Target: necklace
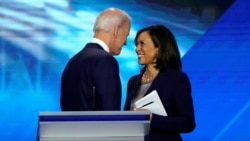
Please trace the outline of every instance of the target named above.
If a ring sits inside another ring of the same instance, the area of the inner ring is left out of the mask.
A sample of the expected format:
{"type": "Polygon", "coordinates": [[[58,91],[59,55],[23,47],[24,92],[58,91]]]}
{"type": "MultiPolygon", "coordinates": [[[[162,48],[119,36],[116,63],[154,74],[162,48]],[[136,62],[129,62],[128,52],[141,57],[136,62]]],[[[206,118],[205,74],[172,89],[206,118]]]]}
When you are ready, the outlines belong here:
{"type": "Polygon", "coordinates": [[[141,79],[142,83],[148,83],[153,81],[157,75],[158,73],[158,71],[154,72],[156,73],[151,73],[151,72],[147,70],[143,73],[142,80],[141,79]]]}

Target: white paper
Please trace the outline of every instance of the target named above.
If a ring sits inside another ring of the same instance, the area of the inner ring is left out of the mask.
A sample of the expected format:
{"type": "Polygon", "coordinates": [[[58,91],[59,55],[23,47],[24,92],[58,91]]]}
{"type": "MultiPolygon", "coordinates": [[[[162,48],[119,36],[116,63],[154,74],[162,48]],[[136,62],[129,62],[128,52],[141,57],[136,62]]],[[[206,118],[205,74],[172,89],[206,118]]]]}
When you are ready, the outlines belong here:
{"type": "Polygon", "coordinates": [[[138,108],[146,109],[151,111],[152,113],[164,116],[167,116],[167,113],[160,99],[156,90],[153,90],[153,91],[144,97],[140,99],[135,102],[135,107],[138,108]],[[154,102],[150,104],[146,106],[143,105],[150,103],[150,102],[154,102]]]}

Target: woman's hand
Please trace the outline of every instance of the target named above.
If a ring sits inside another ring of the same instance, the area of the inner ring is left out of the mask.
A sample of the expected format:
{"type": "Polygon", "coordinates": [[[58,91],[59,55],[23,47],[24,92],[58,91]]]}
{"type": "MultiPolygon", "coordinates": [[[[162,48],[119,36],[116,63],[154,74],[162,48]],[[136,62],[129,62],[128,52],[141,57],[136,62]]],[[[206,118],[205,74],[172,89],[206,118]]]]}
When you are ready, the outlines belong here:
{"type": "Polygon", "coordinates": [[[134,108],[134,111],[149,111],[150,113],[150,118],[149,116],[150,122],[152,120],[152,116],[153,116],[151,112],[147,109],[139,108],[134,108]]]}

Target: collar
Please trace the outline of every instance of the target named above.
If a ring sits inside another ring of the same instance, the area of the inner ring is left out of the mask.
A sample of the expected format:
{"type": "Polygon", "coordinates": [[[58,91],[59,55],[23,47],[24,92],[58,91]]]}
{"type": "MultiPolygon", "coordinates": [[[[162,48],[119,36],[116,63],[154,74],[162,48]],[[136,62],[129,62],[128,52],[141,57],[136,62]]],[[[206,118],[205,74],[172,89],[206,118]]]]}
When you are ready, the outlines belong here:
{"type": "Polygon", "coordinates": [[[100,45],[105,51],[109,53],[109,49],[107,45],[101,40],[96,38],[94,38],[89,42],[92,43],[96,43],[100,45]]]}

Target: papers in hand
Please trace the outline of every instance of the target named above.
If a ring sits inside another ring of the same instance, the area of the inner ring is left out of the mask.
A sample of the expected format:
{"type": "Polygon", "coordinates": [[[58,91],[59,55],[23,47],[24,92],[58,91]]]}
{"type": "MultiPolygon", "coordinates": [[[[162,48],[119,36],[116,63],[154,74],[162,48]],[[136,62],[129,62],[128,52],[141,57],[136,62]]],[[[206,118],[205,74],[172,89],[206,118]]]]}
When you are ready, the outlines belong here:
{"type": "Polygon", "coordinates": [[[167,116],[167,112],[166,112],[160,99],[156,90],[153,90],[153,91],[144,97],[140,99],[135,102],[135,107],[138,108],[146,109],[151,111],[152,113],[164,116],[167,116]]]}

